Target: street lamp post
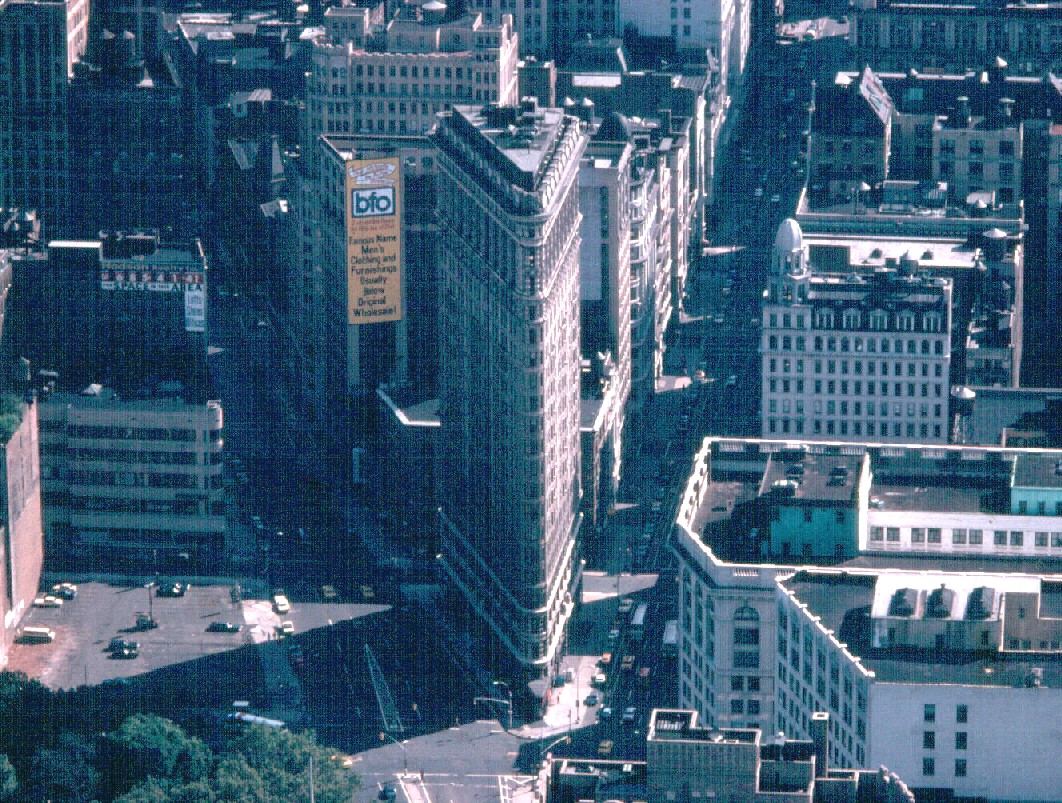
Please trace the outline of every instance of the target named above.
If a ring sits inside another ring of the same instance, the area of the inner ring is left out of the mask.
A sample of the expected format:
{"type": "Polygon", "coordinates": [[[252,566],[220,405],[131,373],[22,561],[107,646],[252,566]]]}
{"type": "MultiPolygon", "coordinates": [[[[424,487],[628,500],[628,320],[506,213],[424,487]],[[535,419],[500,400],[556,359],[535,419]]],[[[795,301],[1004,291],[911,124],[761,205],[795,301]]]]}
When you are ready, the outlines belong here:
{"type": "Polygon", "coordinates": [[[562,743],[569,744],[571,743],[571,734],[566,735],[561,737],[546,745],[540,749],[540,763],[551,749],[557,745],[562,743]]]}
{"type": "Polygon", "coordinates": [[[385,731],[380,731],[380,741],[385,742],[389,740],[397,745],[402,749],[403,759],[403,776],[408,773],[408,758],[405,741],[399,741],[385,731]]]}
{"type": "Polygon", "coordinates": [[[491,684],[493,688],[503,687],[507,695],[508,713],[508,726],[507,730],[512,730],[513,722],[513,695],[511,687],[505,681],[495,681],[491,684]]]}
{"type": "Polygon", "coordinates": [[[474,704],[478,704],[482,702],[489,702],[507,706],[508,712],[508,727],[506,730],[511,730],[512,726],[512,704],[511,699],[505,699],[481,696],[473,699],[474,704]]]}

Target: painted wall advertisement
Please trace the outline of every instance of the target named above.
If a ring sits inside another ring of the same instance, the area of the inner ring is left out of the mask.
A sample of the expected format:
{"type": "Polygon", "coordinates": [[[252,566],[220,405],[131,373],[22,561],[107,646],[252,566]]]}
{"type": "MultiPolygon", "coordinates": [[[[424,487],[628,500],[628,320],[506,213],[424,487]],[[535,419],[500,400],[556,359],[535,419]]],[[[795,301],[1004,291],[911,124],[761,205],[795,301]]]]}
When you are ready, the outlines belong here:
{"type": "Polygon", "coordinates": [[[402,295],[401,169],[399,156],[384,158],[346,162],[347,245],[348,273],[348,323],[353,325],[402,320],[402,295]]]}

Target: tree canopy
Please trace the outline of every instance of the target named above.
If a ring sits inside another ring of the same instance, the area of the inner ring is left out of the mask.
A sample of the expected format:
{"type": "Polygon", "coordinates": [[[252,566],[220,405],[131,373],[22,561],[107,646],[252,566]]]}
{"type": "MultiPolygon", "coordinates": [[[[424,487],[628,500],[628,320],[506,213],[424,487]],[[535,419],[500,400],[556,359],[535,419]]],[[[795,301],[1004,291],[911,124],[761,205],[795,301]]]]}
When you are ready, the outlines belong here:
{"type": "Polygon", "coordinates": [[[311,769],[315,801],[326,803],[349,801],[358,786],[358,777],[342,764],[334,750],[318,745],[313,731],[300,733],[253,724],[230,723],[218,717],[209,735],[194,736],[172,720],[149,713],[133,712],[116,724],[106,725],[85,715],[83,695],[51,691],[22,675],[0,672],[0,803],[36,803],[47,800],[135,803],[207,803],[235,801],[239,803],[299,803],[310,799],[311,769]]]}

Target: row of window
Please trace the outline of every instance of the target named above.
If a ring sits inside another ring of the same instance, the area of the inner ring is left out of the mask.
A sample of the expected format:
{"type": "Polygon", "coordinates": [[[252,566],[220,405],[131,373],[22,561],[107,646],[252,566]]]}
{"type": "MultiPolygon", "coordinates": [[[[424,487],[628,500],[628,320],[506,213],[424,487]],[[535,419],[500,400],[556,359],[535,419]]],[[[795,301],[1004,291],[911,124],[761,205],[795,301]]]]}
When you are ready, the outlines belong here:
{"type": "MultiPolygon", "coordinates": [[[[133,499],[125,497],[71,497],[67,506],[70,511],[86,511],[120,513],[184,515],[200,515],[204,512],[197,501],[183,499],[167,500],[133,499]]],[[[225,507],[223,500],[207,503],[206,512],[215,515],[224,515],[225,507]]]]}
{"type": "MultiPolygon", "coordinates": [[[[968,732],[964,731],[957,731],[954,735],[954,744],[955,750],[967,750],[968,746],[968,732]]],[[[930,750],[936,749],[936,731],[923,731],[923,749],[930,750]]]]}
{"type": "MultiPolygon", "coordinates": [[[[893,396],[913,398],[920,395],[923,399],[930,397],[930,387],[934,398],[943,398],[943,385],[939,383],[906,383],[896,382],[892,384],[893,396]]],[[[814,380],[813,393],[819,395],[824,393],[829,396],[844,395],[854,395],[862,397],[864,393],[864,385],[862,381],[854,381],[850,386],[848,381],[841,381],[839,385],[833,380],[814,380]]],[[[792,393],[803,394],[805,390],[805,380],[796,380],[769,378],[767,390],[771,393],[792,393]]],[[[888,397],[890,385],[886,382],[877,383],[870,381],[865,384],[866,395],[888,397]]],[[[873,402],[868,402],[868,411],[872,416],[873,402]]],[[[942,405],[935,405],[936,410],[942,409],[942,405]]],[[[883,412],[887,404],[883,402],[882,406],[883,412]]]]}
{"type": "Polygon", "coordinates": [[[795,351],[834,352],[847,353],[852,352],[883,353],[907,354],[944,355],[944,338],[929,339],[895,338],[831,337],[815,336],[811,338],[811,349],[807,348],[809,339],[804,336],[796,336],[768,334],[768,351],[795,351]]]}
{"type": "MultiPolygon", "coordinates": [[[[875,309],[867,313],[857,309],[845,309],[838,315],[833,309],[818,309],[811,313],[811,324],[817,329],[833,329],[839,320],[842,329],[861,329],[865,327],[873,331],[885,331],[893,328],[902,331],[925,331],[940,332],[944,331],[944,315],[940,312],[925,312],[920,314],[909,310],[894,312],[882,309],[875,309]]],[[[770,329],[776,329],[781,324],[783,329],[803,329],[807,320],[802,312],[770,312],[767,319],[770,329]]]]}
{"type": "MultiPolygon", "coordinates": [[[[934,757],[924,757],[922,773],[924,777],[934,777],[936,774],[936,761],[934,757]]],[[[955,777],[966,777],[968,770],[967,759],[954,759],[954,773],[955,777]]]]}
{"type": "MultiPolygon", "coordinates": [[[[116,449],[70,449],[67,456],[76,461],[130,463],[170,465],[194,465],[198,463],[199,455],[193,451],[143,451],[116,449]]],[[[205,465],[222,463],[221,452],[208,452],[203,455],[205,465]]]]}
{"type": "MultiPolygon", "coordinates": [[[[194,442],[198,439],[196,430],[179,428],[138,428],[111,426],[68,425],[66,429],[66,436],[70,438],[80,438],[126,440],[146,440],[188,442],[194,442]]],[[[207,431],[204,435],[204,439],[214,443],[221,439],[221,429],[207,431]]],[[[41,431],[58,431],[63,428],[60,422],[41,423],[41,431]]]]}
{"type": "MultiPolygon", "coordinates": [[[[74,469],[65,473],[70,485],[137,487],[194,489],[199,488],[198,478],[195,474],[166,473],[119,472],[85,469],[74,469]]],[[[222,484],[222,475],[203,478],[207,488],[219,488],[222,484]]]]}
{"type": "MultiPolygon", "coordinates": [[[[1012,158],[1015,154],[1015,142],[1011,140],[999,140],[997,144],[997,155],[1003,158],[1012,158]]],[[[968,141],[968,153],[972,156],[984,155],[986,151],[984,139],[971,137],[968,141]]],[[[952,155],[956,153],[956,140],[949,138],[940,138],[940,154],[945,155],[952,155]]]]}
{"type": "MultiPolygon", "coordinates": [[[[883,378],[890,375],[889,362],[884,360],[880,362],[855,360],[850,363],[848,360],[827,360],[815,359],[812,364],[814,374],[819,375],[823,374],[832,375],[837,374],[862,376],[864,372],[868,376],[876,376],[880,374],[883,378]]],[[[780,366],[782,374],[805,374],[805,360],[800,358],[796,359],[770,357],[767,362],[768,374],[777,374],[780,366]]],[[[920,374],[924,379],[930,376],[930,363],[925,362],[917,363],[913,361],[897,361],[892,363],[891,376],[900,377],[904,375],[904,365],[906,365],[906,376],[913,378],[920,374]]],[[[943,361],[937,361],[932,364],[932,373],[935,378],[942,378],[944,373],[943,361]]],[[[842,393],[847,393],[846,383],[842,382],[842,393]]],[[[799,392],[803,392],[801,384],[799,392]]]]}
{"type": "MultiPolygon", "coordinates": [[[[939,439],[943,437],[943,429],[941,424],[922,424],[893,422],[890,427],[890,422],[854,421],[829,419],[825,420],[813,419],[810,427],[812,434],[819,435],[823,434],[827,435],[908,438],[912,439],[918,437],[939,439]]],[[[766,429],[769,434],[805,434],[805,419],[769,418],[766,422],[766,429]]]]}
{"type": "MultiPolygon", "coordinates": [[[[966,164],[966,169],[965,173],[968,178],[984,178],[984,166],[982,162],[971,161],[966,164]]],[[[1003,163],[998,166],[998,179],[1002,182],[1007,182],[1012,181],[1015,177],[1014,165],[1007,163],[1003,163]]],[[[942,178],[956,174],[954,163],[950,161],[941,161],[939,164],[939,174],[942,178]]]]}
{"type": "MultiPolygon", "coordinates": [[[[850,416],[889,417],[889,402],[882,402],[879,406],[872,402],[866,402],[829,399],[814,399],[810,405],[811,412],[817,416],[824,414],[831,416],[839,415],[845,417],[850,416]]],[[[924,419],[930,417],[939,418],[943,417],[943,404],[933,404],[932,409],[928,403],[921,403],[916,407],[914,402],[908,402],[905,409],[901,402],[893,402],[892,416],[913,418],[918,417],[924,419]]],[[[805,412],[805,403],[803,399],[792,400],[787,398],[779,399],[769,398],[767,404],[768,413],[773,414],[780,411],[787,415],[791,413],[802,416],[805,412]]]]}
{"type": "MultiPolygon", "coordinates": [[[[977,546],[984,544],[985,532],[980,529],[954,528],[950,534],[950,544],[963,546],[968,545],[977,546]]],[[[998,531],[991,531],[993,545],[1004,547],[1024,547],[1029,533],[1021,531],[998,531]]],[[[928,543],[933,544],[943,544],[943,528],[909,528],[910,542],[914,544],[928,543]]],[[[869,533],[871,542],[888,542],[899,543],[901,539],[901,529],[905,530],[908,528],[872,526],[869,533]]],[[[1041,532],[1031,533],[1033,546],[1040,548],[1053,548],[1062,549],[1062,532],[1041,532]]],[[[1062,515],[1062,501],[1056,504],[1056,515],[1062,515]]]]}

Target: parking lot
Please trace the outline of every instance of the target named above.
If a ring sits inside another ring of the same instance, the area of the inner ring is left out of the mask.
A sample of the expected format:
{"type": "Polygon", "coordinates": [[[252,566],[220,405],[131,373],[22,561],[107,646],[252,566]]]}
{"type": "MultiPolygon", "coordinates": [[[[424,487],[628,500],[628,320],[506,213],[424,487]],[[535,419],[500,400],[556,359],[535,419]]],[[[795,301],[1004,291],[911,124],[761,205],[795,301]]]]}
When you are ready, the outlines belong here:
{"type": "MultiPolygon", "coordinates": [[[[226,707],[236,699],[247,699],[257,706],[269,707],[269,678],[263,676],[261,655],[254,645],[274,640],[280,619],[267,600],[238,600],[229,585],[191,586],[182,597],[159,597],[154,589],[138,583],[79,582],[77,597],[56,608],[32,608],[22,626],[49,627],[57,633],[54,643],[13,645],[8,670],[20,671],[52,688],[67,689],[113,681],[152,685],[163,691],[162,697],[188,695],[182,705],[197,708],[226,707]],[[115,636],[137,644],[136,656],[122,660],[107,649],[115,636]],[[241,626],[237,632],[210,631],[211,624],[223,621],[241,626]],[[137,628],[138,615],[153,619],[158,625],[149,629],[137,628]]],[[[283,618],[294,623],[296,639],[310,631],[327,629],[332,622],[348,621],[389,609],[384,605],[298,602],[283,618]]]]}

